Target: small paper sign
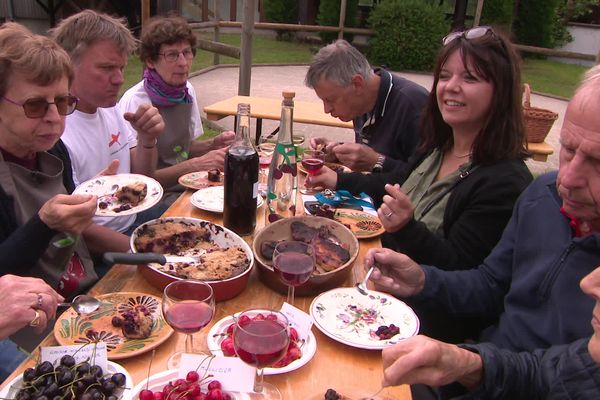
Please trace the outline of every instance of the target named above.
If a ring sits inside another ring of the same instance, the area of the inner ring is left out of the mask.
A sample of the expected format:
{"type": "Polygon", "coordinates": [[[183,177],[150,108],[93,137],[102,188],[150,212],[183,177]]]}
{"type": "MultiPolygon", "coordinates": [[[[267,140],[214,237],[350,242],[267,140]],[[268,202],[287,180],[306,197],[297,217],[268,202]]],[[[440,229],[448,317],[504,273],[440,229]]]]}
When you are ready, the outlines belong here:
{"type": "Polygon", "coordinates": [[[189,371],[197,371],[201,378],[206,375],[213,375],[212,380],[217,380],[221,383],[223,390],[235,392],[252,392],[254,389],[254,382],[256,374],[256,369],[237,358],[231,357],[210,356],[195,354],[182,354],[181,362],[179,372],[179,378],[184,379],[189,371]]]}
{"type": "Polygon", "coordinates": [[[70,355],[74,357],[76,362],[78,363],[86,361],[93,365],[98,365],[106,374],[107,368],[107,354],[106,343],[100,342],[95,344],[79,345],[54,346],[41,348],[41,362],[48,361],[54,365],[58,365],[62,356],[66,355],[70,355]]]}
{"type": "Polygon", "coordinates": [[[287,317],[289,322],[291,326],[295,328],[298,333],[299,339],[303,340],[307,340],[308,336],[313,324],[313,320],[311,316],[299,309],[293,306],[288,303],[284,302],[280,311],[287,317]]]}

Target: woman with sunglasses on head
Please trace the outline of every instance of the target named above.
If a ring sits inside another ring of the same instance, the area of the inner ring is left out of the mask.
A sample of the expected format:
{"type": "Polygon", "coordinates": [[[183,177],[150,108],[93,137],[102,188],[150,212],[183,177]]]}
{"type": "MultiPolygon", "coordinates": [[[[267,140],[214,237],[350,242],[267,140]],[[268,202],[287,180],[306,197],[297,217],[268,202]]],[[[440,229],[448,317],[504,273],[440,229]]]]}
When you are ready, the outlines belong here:
{"type": "MultiPolygon", "coordinates": [[[[379,203],[378,216],[387,231],[381,239],[384,246],[405,254],[418,263],[432,265],[446,270],[467,269],[479,265],[497,243],[511,215],[515,201],[533,178],[523,160],[526,156],[521,104],[521,91],[519,59],[512,45],[503,35],[489,27],[479,27],[463,32],[455,32],[445,37],[435,65],[432,90],[422,115],[420,145],[417,153],[409,162],[408,170],[403,175],[379,174],[334,173],[326,169],[311,183],[358,193],[364,191],[379,203]]],[[[436,310],[429,310],[412,303],[421,317],[423,332],[448,341],[457,342],[473,336],[490,321],[473,321],[445,316],[436,310]]]]}
{"type": "MultiPolygon", "coordinates": [[[[157,145],[159,158],[155,177],[167,190],[175,193],[182,190],[178,183],[178,177],[190,172],[203,171],[217,168],[222,170],[226,148],[234,140],[234,132],[224,132],[209,140],[197,140],[203,133],[203,129],[194,88],[188,80],[189,74],[196,51],[196,38],[185,19],[178,17],[159,17],[151,18],[144,26],[141,37],[140,58],[144,64],[144,76],[143,80],[125,92],[119,103],[123,110],[135,110],[140,104],[149,103],[157,107],[165,123],[165,131],[158,139],[157,145]]],[[[170,196],[173,201],[177,196],[170,196]]]]}
{"type": "MultiPolygon", "coordinates": [[[[69,56],[51,40],[43,36],[33,34],[18,23],[6,23],[0,29],[0,136],[0,275],[11,274],[41,278],[62,296],[68,297],[82,292],[98,279],[84,241],[77,236],[90,226],[96,209],[96,197],[87,195],[68,195],[74,189],[68,152],[60,139],[65,126],[65,117],[75,109],[78,100],[69,93],[70,84],[73,76],[69,56]]],[[[21,345],[30,349],[43,337],[31,330],[20,331],[15,340],[21,345]]]]}

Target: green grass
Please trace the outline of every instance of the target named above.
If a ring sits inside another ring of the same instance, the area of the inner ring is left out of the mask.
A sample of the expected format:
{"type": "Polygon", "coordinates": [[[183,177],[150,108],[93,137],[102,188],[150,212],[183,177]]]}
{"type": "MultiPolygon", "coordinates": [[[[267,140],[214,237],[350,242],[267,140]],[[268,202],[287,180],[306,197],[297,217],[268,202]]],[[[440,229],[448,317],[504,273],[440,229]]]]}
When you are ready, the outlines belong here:
{"type": "MultiPolygon", "coordinates": [[[[540,92],[563,97],[570,98],[574,92],[583,74],[588,68],[582,66],[562,63],[555,61],[531,58],[524,58],[522,81],[529,83],[533,90],[540,92]]],[[[278,41],[273,37],[257,34],[253,37],[253,64],[286,63],[309,63],[312,55],[311,49],[312,45],[296,42],[278,41]]],[[[141,79],[142,64],[138,58],[135,56],[130,58],[125,74],[125,82],[121,90],[121,94],[130,87],[141,79]]],[[[213,54],[199,49],[191,70],[196,71],[211,66],[213,62],[213,54]]],[[[221,34],[221,42],[236,46],[240,46],[240,34],[221,34]]],[[[230,57],[220,56],[220,64],[239,64],[239,60],[230,57]]],[[[208,39],[212,38],[212,33],[204,33],[200,36],[208,39]]]]}

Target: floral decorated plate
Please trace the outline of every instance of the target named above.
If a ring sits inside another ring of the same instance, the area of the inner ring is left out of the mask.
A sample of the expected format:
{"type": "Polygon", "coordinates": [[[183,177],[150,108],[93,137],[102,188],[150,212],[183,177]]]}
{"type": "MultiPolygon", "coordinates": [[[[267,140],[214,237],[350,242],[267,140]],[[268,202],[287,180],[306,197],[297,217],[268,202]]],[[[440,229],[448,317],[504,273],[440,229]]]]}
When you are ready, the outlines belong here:
{"type": "Polygon", "coordinates": [[[196,190],[214,186],[222,186],[223,184],[224,175],[221,173],[219,182],[208,181],[208,171],[196,171],[198,172],[193,172],[180,176],[178,180],[179,184],[189,189],[196,190]]]}
{"type": "Polygon", "coordinates": [[[349,228],[358,239],[364,239],[378,236],[385,232],[385,229],[377,216],[363,211],[341,208],[335,210],[333,219],[343,224],[349,228]]]}
{"type": "Polygon", "coordinates": [[[153,206],[161,200],[163,193],[163,189],[159,182],[147,176],[138,174],[120,174],[116,175],[109,175],[97,177],[82,183],[75,189],[74,194],[90,194],[98,196],[98,206],[96,211],[96,215],[101,216],[119,216],[135,214],[148,209],[153,206]],[[124,204],[114,195],[121,187],[132,184],[137,182],[142,182],[146,184],[147,192],[145,198],[135,206],[131,206],[131,204],[124,204]]]}
{"type": "Polygon", "coordinates": [[[166,323],[162,316],[160,298],[142,293],[119,292],[96,296],[102,303],[96,311],[86,315],[79,315],[71,308],[64,312],[57,320],[54,327],[54,336],[60,345],[70,345],[83,344],[104,341],[107,346],[108,359],[115,360],[131,357],[153,349],[169,338],[173,332],[172,328],[166,323]],[[150,336],[144,339],[131,339],[124,337],[120,327],[114,327],[111,322],[112,318],[136,306],[137,305],[144,305],[150,312],[154,322],[150,336]]]}
{"type": "Polygon", "coordinates": [[[390,295],[375,291],[369,291],[369,295],[361,295],[356,288],[337,288],[321,294],[314,299],[310,307],[310,313],[314,320],[316,325],[324,334],[341,343],[354,347],[372,350],[381,350],[409,337],[416,335],[419,329],[419,320],[411,308],[401,301],[390,295]],[[399,327],[399,333],[389,339],[380,340],[375,333],[380,326],[388,326],[392,324],[399,327]]]}
{"type": "MultiPolygon", "coordinates": [[[[214,186],[198,190],[191,196],[190,201],[193,206],[203,210],[218,213],[222,213],[224,204],[224,186],[214,186]]],[[[263,204],[262,196],[257,196],[257,208],[263,204]]]]}
{"type": "MultiPolygon", "coordinates": [[[[316,352],[317,346],[316,339],[312,331],[310,331],[305,342],[299,340],[298,345],[303,355],[298,359],[293,361],[287,365],[279,368],[271,367],[263,368],[264,376],[281,374],[293,371],[307,364],[313,357],[316,352]]],[[[223,353],[220,348],[221,343],[226,337],[227,328],[234,323],[233,316],[226,316],[214,324],[207,336],[207,341],[208,347],[213,355],[218,356],[223,356],[223,353]]]]}

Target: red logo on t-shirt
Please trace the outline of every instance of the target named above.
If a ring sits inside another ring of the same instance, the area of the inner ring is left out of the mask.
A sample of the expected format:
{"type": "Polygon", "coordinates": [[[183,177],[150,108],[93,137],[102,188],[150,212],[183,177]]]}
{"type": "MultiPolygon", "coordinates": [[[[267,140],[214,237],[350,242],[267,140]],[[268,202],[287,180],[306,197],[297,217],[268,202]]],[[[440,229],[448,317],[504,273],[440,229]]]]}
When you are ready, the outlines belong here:
{"type": "Polygon", "coordinates": [[[120,144],[119,142],[119,138],[121,133],[119,131],[116,135],[111,134],[111,141],[109,143],[109,147],[111,147],[114,143],[120,144]]]}
{"type": "Polygon", "coordinates": [[[65,270],[59,282],[58,287],[58,292],[64,297],[69,297],[76,292],[79,286],[80,280],[86,277],[86,272],[84,267],[77,253],[73,253],[71,259],[67,265],[65,270]]]}

